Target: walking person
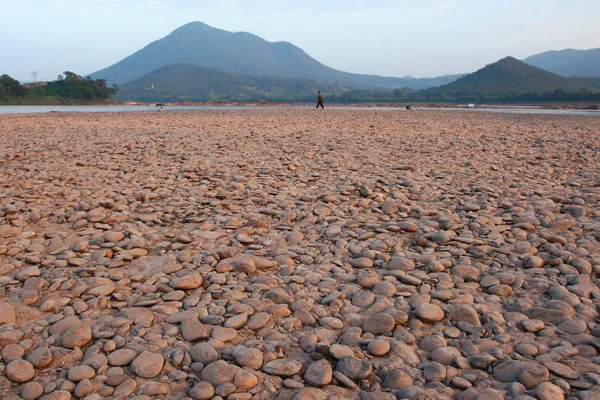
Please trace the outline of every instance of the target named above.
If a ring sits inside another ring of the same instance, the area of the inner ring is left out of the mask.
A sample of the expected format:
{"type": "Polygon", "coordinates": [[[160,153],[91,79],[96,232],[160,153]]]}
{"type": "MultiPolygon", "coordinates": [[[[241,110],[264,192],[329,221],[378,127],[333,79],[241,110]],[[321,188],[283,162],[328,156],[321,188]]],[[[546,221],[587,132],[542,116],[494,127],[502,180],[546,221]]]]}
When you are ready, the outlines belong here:
{"type": "Polygon", "coordinates": [[[317,109],[318,109],[320,105],[322,109],[324,109],[323,102],[323,96],[319,90],[318,92],[318,102],[316,108],[317,109]]]}

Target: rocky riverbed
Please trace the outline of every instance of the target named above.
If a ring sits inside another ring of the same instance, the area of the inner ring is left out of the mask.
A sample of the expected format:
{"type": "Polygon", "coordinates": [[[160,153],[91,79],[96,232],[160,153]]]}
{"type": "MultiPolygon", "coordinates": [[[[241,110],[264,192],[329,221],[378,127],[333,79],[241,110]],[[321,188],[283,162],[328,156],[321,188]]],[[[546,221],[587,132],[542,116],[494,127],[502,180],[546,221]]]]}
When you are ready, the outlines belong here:
{"type": "Polygon", "coordinates": [[[600,244],[600,118],[493,114],[441,111],[272,110],[258,110],[116,114],[64,114],[0,116],[0,396],[4,399],[183,399],[206,400],[292,399],[299,400],[344,399],[376,400],[409,399],[600,399],[600,244]]]}

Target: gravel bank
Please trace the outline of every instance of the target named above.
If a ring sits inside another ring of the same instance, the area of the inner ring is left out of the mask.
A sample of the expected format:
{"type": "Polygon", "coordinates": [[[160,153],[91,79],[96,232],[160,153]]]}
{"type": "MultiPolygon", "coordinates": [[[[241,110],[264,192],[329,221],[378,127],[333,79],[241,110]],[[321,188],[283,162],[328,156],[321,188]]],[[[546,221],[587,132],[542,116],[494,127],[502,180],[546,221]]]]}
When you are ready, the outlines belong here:
{"type": "Polygon", "coordinates": [[[600,118],[491,114],[444,111],[268,110],[125,114],[64,114],[0,116],[0,395],[5,399],[183,399],[206,400],[292,399],[299,400],[342,399],[373,400],[412,399],[600,399],[600,150],[600,118]]]}

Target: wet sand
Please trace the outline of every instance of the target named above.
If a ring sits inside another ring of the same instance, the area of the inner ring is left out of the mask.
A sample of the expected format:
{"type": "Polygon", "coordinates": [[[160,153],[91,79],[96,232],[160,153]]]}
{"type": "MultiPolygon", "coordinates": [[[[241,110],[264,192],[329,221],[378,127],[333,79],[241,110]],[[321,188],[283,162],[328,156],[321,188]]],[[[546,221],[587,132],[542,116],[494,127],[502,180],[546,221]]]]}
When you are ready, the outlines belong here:
{"type": "Polygon", "coordinates": [[[0,115],[0,356],[0,393],[4,399],[242,399],[505,399],[595,399],[600,397],[600,287],[600,119],[591,117],[473,113],[446,111],[392,112],[368,110],[306,110],[274,109],[164,113],[0,115]]]}

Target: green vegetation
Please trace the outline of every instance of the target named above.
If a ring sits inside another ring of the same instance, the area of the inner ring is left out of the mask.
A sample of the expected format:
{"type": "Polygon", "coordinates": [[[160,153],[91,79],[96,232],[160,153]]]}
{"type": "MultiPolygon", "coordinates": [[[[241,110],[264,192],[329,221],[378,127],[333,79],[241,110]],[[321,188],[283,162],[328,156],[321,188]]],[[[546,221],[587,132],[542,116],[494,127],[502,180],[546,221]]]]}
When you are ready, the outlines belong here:
{"type": "Polygon", "coordinates": [[[314,101],[318,90],[330,94],[340,94],[348,89],[337,85],[319,84],[313,80],[303,79],[264,77],[245,75],[236,75],[218,70],[200,67],[190,64],[181,63],[163,67],[139,79],[122,85],[116,98],[120,100],[132,100],[148,102],[172,102],[191,101],[198,102],[224,100],[233,101],[244,101],[248,102],[260,100],[278,101],[314,101]]]}
{"type": "Polygon", "coordinates": [[[529,65],[510,57],[508,57],[477,71],[460,78],[446,85],[418,91],[407,88],[392,90],[353,90],[331,98],[334,101],[345,103],[370,102],[400,102],[404,103],[441,102],[513,103],[530,102],[553,102],[576,101],[586,102],[600,100],[600,78],[566,78],[529,65]]]}
{"type": "Polygon", "coordinates": [[[421,91],[415,94],[414,98],[419,99],[441,101],[474,102],[533,102],[556,101],[595,101],[600,99],[600,78],[567,78],[524,63],[511,57],[507,57],[446,85],[421,91]]]}
{"type": "Polygon", "coordinates": [[[526,63],[543,69],[563,76],[572,77],[600,77],[600,48],[585,50],[568,49],[560,51],[550,51],[531,56],[523,60],[526,63]]]}
{"type": "Polygon", "coordinates": [[[417,90],[407,87],[392,89],[353,89],[335,84],[323,84],[307,79],[278,78],[231,74],[223,71],[181,63],[163,67],[137,80],[124,84],[116,97],[120,100],[132,100],[149,102],[214,101],[223,100],[247,102],[262,100],[281,102],[314,101],[317,90],[322,90],[328,103],[418,103],[441,102],[475,102],[479,103],[528,102],[600,101],[600,78],[567,78],[541,70],[509,57],[446,85],[425,90],[417,90]]]}
{"type": "Polygon", "coordinates": [[[576,92],[589,89],[584,83],[557,75],[529,65],[509,56],[497,62],[489,65],[471,74],[465,76],[453,82],[443,86],[426,90],[424,94],[436,98],[472,99],[474,100],[508,98],[513,98],[532,93],[547,93],[556,91],[571,92],[576,92]]]}
{"type": "Polygon", "coordinates": [[[62,104],[75,102],[81,104],[104,102],[111,102],[110,97],[116,94],[118,90],[118,86],[107,87],[105,79],[92,79],[89,77],[84,78],[67,70],[62,77],[61,75],[54,81],[32,87],[26,87],[16,80],[7,75],[0,76],[0,105],[23,105],[62,104]]]}
{"type": "Polygon", "coordinates": [[[214,28],[200,22],[192,22],[177,29],[162,39],[153,42],[142,49],[111,66],[95,73],[91,76],[106,78],[108,82],[121,85],[141,78],[164,66],[179,63],[186,63],[240,75],[265,76],[280,78],[297,78],[310,79],[318,82],[352,88],[382,88],[391,89],[404,86],[420,89],[445,84],[457,78],[459,75],[450,75],[437,78],[399,78],[347,73],[327,67],[311,57],[298,47],[288,42],[269,42],[253,34],[242,32],[230,32],[214,28]]]}

